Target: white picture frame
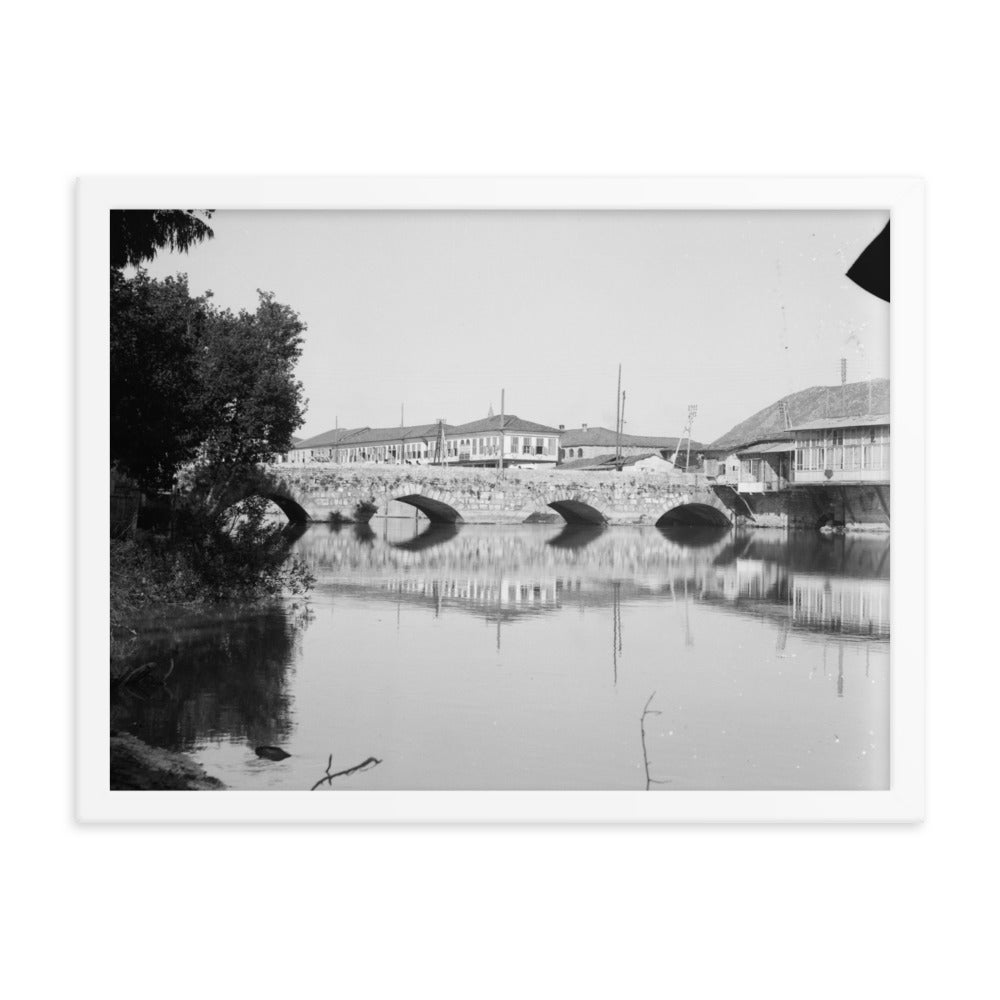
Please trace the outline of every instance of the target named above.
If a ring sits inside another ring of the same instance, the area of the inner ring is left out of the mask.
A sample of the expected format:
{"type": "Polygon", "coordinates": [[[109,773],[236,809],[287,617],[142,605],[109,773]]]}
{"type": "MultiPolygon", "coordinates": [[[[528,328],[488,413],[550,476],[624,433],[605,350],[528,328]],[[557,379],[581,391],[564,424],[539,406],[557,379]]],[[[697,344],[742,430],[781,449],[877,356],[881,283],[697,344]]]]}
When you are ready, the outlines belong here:
{"type": "Polygon", "coordinates": [[[924,187],[918,179],[704,178],[153,178],[81,178],[77,191],[77,372],[76,621],[77,649],[76,815],[80,822],[233,823],[796,823],[916,822],[924,817],[925,671],[924,187]],[[332,796],[290,791],[274,794],[243,791],[110,791],[109,782],[108,618],[109,300],[109,210],[203,205],[220,209],[485,209],[490,210],[887,209],[892,223],[890,334],[893,438],[891,480],[896,501],[892,525],[890,783],[885,791],[676,791],[651,795],[643,791],[340,791],[332,796]]]}

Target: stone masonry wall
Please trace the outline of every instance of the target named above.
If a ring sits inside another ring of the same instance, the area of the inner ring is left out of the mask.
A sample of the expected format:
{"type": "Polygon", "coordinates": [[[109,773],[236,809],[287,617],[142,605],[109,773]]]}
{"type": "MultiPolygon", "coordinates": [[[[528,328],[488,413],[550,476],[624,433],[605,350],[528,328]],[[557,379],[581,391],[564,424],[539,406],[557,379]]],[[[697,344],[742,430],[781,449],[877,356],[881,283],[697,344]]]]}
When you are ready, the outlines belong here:
{"type": "Polygon", "coordinates": [[[502,479],[492,470],[387,465],[341,466],[317,464],[300,466],[278,465],[269,470],[275,485],[275,494],[291,500],[302,508],[310,521],[327,521],[332,515],[343,520],[364,521],[384,510],[390,501],[404,497],[418,497],[421,503],[441,504],[457,512],[464,521],[486,523],[520,523],[532,516],[552,517],[551,503],[575,505],[582,504],[597,511],[608,523],[655,523],[664,513],[681,504],[696,503],[713,507],[731,521],[732,514],[702,475],[680,474],[591,473],[554,470],[506,470],[502,479]]]}

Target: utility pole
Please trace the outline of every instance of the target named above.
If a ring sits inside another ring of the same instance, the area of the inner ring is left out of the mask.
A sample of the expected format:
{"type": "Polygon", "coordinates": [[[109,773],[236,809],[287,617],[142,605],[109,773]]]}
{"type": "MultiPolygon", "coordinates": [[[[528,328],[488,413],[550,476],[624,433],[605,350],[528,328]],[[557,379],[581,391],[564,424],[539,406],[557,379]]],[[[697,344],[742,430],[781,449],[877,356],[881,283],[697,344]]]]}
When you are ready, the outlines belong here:
{"type": "Polygon", "coordinates": [[[622,439],[625,420],[625,411],[626,393],[623,389],[621,393],[621,411],[618,435],[618,453],[616,463],[616,469],[620,472],[623,466],[622,439]]]}
{"type": "Polygon", "coordinates": [[[503,462],[505,442],[504,432],[505,416],[505,390],[501,389],[500,435],[499,436],[498,463],[498,473],[502,478],[504,465],[503,462]]]}
{"type": "Polygon", "coordinates": [[[685,472],[690,470],[691,435],[692,433],[694,420],[697,414],[697,405],[689,406],[689,412],[687,442],[687,448],[685,472]]]}
{"type": "Polygon", "coordinates": [[[436,460],[437,464],[445,464],[445,433],[444,428],[445,418],[437,418],[438,427],[436,445],[436,460]]]}
{"type": "Polygon", "coordinates": [[[618,378],[616,396],[616,430],[615,466],[617,471],[620,471],[620,452],[621,448],[620,439],[621,406],[622,402],[621,395],[621,362],[618,367],[618,378]]]}
{"type": "Polygon", "coordinates": [[[687,408],[687,421],[681,437],[679,438],[673,455],[671,461],[675,466],[684,439],[687,438],[687,455],[685,472],[689,464],[690,454],[691,433],[698,408],[696,404],[689,404],[687,408]]]}
{"type": "Polygon", "coordinates": [[[782,420],[783,429],[787,431],[791,428],[791,424],[787,401],[788,400],[783,399],[778,403],[779,410],[779,414],[782,420]]]}

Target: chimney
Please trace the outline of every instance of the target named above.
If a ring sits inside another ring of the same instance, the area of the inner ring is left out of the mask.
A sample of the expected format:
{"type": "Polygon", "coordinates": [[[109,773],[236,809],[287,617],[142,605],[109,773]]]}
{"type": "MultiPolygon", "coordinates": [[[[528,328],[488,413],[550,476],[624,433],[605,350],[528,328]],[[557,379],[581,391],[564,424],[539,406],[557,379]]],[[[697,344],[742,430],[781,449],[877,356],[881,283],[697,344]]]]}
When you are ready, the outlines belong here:
{"type": "Polygon", "coordinates": [[[587,431],[588,427],[588,423],[582,423],[581,427],[583,431],[587,431]]]}
{"type": "Polygon", "coordinates": [[[558,426],[559,431],[564,431],[565,429],[565,425],[563,424],[559,424],[559,428],[558,426]]]}

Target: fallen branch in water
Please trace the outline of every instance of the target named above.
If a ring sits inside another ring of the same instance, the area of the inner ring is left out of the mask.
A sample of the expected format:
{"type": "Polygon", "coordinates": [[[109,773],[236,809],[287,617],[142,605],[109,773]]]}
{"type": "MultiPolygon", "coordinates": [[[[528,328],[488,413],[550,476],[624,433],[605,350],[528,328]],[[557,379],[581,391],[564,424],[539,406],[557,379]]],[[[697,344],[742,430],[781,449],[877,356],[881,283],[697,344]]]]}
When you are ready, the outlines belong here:
{"type": "Polygon", "coordinates": [[[656,695],[656,690],[650,696],[645,705],[642,713],[640,717],[640,732],[646,783],[646,790],[649,791],[652,784],[669,784],[669,781],[653,779],[650,775],[650,764],[647,752],[645,728],[645,719],[647,715],[661,715],[662,713],[658,710],[650,710],[649,707],[656,695]]]}
{"type": "Polygon", "coordinates": [[[323,784],[328,783],[332,784],[333,779],[370,769],[382,763],[382,761],[373,757],[368,758],[359,764],[345,770],[333,773],[329,772],[332,765],[332,753],[328,760],[325,777],[323,777],[313,785],[311,790],[315,790],[323,784]]]}

